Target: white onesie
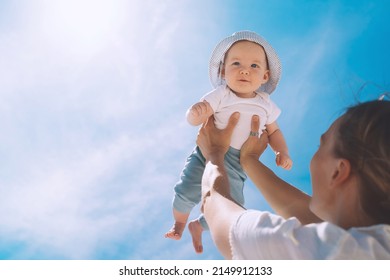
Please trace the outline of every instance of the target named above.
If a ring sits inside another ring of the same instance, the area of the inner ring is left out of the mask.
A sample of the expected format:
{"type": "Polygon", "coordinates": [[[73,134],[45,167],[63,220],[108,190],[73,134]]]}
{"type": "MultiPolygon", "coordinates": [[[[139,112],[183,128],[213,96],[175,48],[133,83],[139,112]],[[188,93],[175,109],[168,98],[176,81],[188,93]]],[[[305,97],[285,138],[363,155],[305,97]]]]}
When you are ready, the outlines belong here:
{"type": "Polygon", "coordinates": [[[261,134],[266,125],[273,123],[277,119],[281,112],[281,111],[277,106],[270,98],[269,94],[262,92],[257,92],[256,96],[252,98],[240,98],[225,85],[221,85],[212,91],[203,96],[201,100],[206,100],[211,106],[214,112],[215,122],[217,128],[221,129],[225,128],[231,115],[235,112],[240,112],[240,118],[233,132],[231,142],[231,147],[239,150],[248,137],[251,129],[251,119],[253,115],[258,115],[260,118],[260,124],[259,133],[261,134]]]}

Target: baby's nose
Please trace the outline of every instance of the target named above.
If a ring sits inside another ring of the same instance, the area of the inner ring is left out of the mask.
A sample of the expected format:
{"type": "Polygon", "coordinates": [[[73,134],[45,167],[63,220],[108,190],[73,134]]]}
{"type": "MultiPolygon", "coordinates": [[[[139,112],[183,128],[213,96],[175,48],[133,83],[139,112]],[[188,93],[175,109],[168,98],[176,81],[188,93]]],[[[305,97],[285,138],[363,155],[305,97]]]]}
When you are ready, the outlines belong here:
{"type": "Polygon", "coordinates": [[[240,71],[240,74],[247,75],[249,74],[249,72],[246,68],[242,68],[240,71]]]}

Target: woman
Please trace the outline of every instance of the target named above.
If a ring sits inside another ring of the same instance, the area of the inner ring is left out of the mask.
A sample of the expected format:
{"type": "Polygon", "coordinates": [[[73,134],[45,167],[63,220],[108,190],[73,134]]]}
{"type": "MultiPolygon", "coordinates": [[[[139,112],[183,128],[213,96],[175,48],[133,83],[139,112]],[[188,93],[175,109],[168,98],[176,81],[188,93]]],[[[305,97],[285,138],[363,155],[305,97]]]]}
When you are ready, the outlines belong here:
{"type": "MultiPolygon", "coordinates": [[[[223,162],[224,156],[229,146],[230,136],[239,117],[238,113],[232,114],[228,126],[223,130],[216,129],[211,118],[200,130],[197,142],[207,160],[207,164],[202,183],[204,196],[203,210],[214,241],[225,258],[244,259],[390,259],[390,101],[372,101],[352,107],[342,116],[335,121],[321,137],[320,147],[312,159],[310,166],[313,189],[312,198],[279,178],[269,169],[258,160],[267,145],[267,137],[250,136],[241,151],[240,160],[245,171],[267,200],[276,214],[244,209],[232,200],[229,193],[229,184],[223,162]]],[[[259,117],[253,116],[251,131],[257,131],[259,124],[259,117]]]]}

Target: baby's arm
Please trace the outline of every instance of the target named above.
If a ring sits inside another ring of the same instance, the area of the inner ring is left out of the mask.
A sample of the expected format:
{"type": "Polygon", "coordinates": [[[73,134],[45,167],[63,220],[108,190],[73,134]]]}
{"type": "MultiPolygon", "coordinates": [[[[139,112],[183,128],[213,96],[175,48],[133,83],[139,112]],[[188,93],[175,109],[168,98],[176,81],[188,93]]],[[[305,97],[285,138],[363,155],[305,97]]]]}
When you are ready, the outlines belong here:
{"type": "Polygon", "coordinates": [[[212,108],[210,104],[206,101],[201,101],[191,106],[187,111],[186,116],[187,120],[191,125],[196,126],[197,126],[203,123],[214,113],[212,108]]]}
{"type": "Polygon", "coordinates": [[[271,147],[274,151],[276,154],[276,164],[287,170],[291,169],[293,163],[289,155],[287,145],[283,135],[276,121],[266,126],[267,131],[269,136],[269,142],[271,147]]]}

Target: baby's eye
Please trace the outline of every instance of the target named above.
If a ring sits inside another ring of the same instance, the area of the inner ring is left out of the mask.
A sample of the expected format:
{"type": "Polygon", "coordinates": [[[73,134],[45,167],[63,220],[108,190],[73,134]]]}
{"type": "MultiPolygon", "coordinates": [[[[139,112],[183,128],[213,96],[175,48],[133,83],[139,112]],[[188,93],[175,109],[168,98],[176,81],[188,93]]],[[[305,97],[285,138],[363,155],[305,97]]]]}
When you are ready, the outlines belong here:
{"type": "Polygon", "coordinates": [[[233,62],[232,65],[237,66],[241,64],[237,61],[235,62],[233,62]]]}
{"type": "Polygon", "coordinates": [[[254,68],[259,68],[259,65],[255,64],[251,64],[251,67],[254,68]]]}

